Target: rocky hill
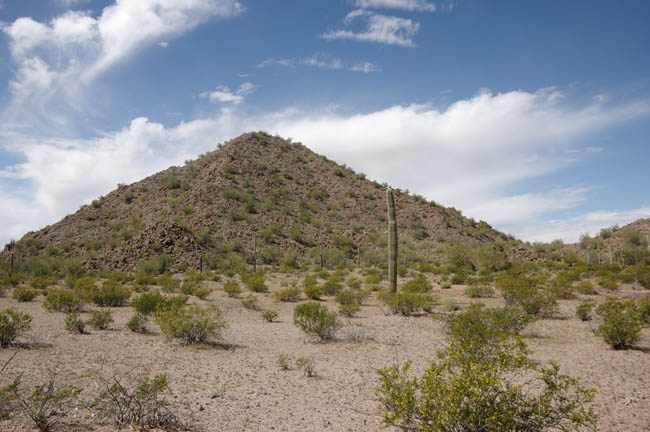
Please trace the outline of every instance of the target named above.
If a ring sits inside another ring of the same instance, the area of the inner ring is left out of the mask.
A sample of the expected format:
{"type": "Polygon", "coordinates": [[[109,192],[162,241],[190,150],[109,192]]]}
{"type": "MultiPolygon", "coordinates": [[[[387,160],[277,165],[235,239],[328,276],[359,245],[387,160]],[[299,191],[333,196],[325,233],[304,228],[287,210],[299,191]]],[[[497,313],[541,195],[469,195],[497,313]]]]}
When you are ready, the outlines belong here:
{"type": "Polygon", "coordinates": [[[598,235],[593,237],[583,236],[579,242],[571,246],[573,250],[577,252],[580,258],[591,263],[604,263],[615,262],[621,264],[628,264],[632,265],[644,260],[646,256],[650,256],[650,218],[640,219],[622,227],[615,226],[608,228],[602,229],[598,235]]]}
{"type": "MultiPolygon", "coordinates": [[[[13,252],[19,259],[34,256],[76,257],[88,268],[130,269],[142,261],[161,256],[177,267],[232,267],[243,261],[271,264],[310,260],[317,263],[322,253],[329,263],[345,260],[381,263],[385,259],[386,229],[386,186],[367,179],[364,175],[316,154],[303,145],[261,132],[245,134],[180,167],[172,167],[130,185],[123,185],[51,226],[27,234],[14,245],[13,252]]],[[[459,211],[430,202],[419,196],[396,190],[396,201],[401,260],[440,256],[446,244],[459,242],[487,244],[510,253],[516,253],[509,238],[483,222],[464,218],[459,211]]]]}

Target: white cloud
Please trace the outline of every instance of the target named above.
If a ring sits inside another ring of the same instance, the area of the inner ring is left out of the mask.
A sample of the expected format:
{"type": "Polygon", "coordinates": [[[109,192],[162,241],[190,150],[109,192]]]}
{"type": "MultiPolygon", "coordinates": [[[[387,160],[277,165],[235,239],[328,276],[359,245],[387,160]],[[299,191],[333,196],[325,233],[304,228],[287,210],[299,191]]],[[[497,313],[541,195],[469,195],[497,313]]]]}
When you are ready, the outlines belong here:
{"type": "Polygon", "coordinates": [[[412,39],[418,31],[420,24],[412,20],[393,16],[388,16],[361,9],[357,9],[347,14],[343,22],[348,26],[358,20],[365,20],[365,28],[357,32],[350,30],[332,30],[321,35],[321,37],[328,40],[345,39],[367,42],[373,42],[406,47],[411,47],[416,46],[412,39]]]}
{"type": "Polygon", "coordinates": [[[170,44],[166,41],[162,41],[157,44],[157,45],[161,47],[162,48],[167,48],[169,45],[170,44]]]}
{"type": "MultiPolygon", "coordinates": [[[[615,105],[593,102],[579,107],[554,89],[543,89],[534,93],[519,91],[494,94],[483,91],[471,98],[458,101],[441,110],[429,105],[394,106],[370,113],[343,115],[331,110],[307,113],[292,108],[255,117],[241,113],[234,107],[223,108],[213,117],[181,123],[169,128],[140,117],[124,129],[90,140],[33,140],[13,138],[25,161],[6,169],[0,176],[27,182],[34,190],[29,192],[13,192],[15,188],[0,181],[0,200],[11,204],[12,212],[0,212],[1,240],[55,221],[93,199],[112,190],[118,182],[131,182],[214,148],[216,142],[227,140],[245,131],[265,130],[301,141],[312,149],[381,181],[422,194],[442,204],[459,208],[468,216],[484,219],[501,229],[529,240],[576,239],[579,233],[648,215],[648,207],[626,212],[596,212],[546,224],[544,219],[555,212],[578,210],[580,204],[588,202],[589,185],[566,185],[535,193],[517,193],[517,185],[525,180],[542,176],[571,165],[575,159],[567,159],[565,149],[578,147],[599,131],[650,115],[650,106],[646,101],[615,105]]],[[[238,87],[242,94],[253,90],[252,83],[238,87]]]]}
{"type": "Polygon", "coordinates": [[[43,24],[25,16],[10,23],[0,24],[0,28],[7,36],[15,74],[9,84],[14,98],[2,114],[5,129],[30,120],[34,122],[48,122],[50,112],[61,112],[65,103],[69,109],[76,110],[84,104],[79,103],[85,88],[101,73],[130,57],[142,48],[179,36],[214,17],[231,17],[242,13],[244,9],[240,3],[234,0],[119,0],[103,9],[97,18],[87,11],[68,11],[43,24]]]}
{"type": "Polygon", "coordinates": [[[254,89],[254,85],[249,82],[244,82],[234,93],[230,91],[228,87],[221,85],[217,86],[215,90],[211,92],[204,92],[199,95],[202,98],[208,99],[212,102],[233,103],[231,104],[237,105],[244,101],[246,95],[250,94],[254,89]]]}
{"type": "Polygon", "coordinates": [[[68,8],[73,7],[81,3],[83,4],[85,3],[89,3],[90,0],[55,0],[56,2],[57,3],[63,7],[68,8]]]}
{"type": "Polygon", "coordinates": [[[257,65],[258,68],[264,68],[270,66],[279,66],[292,68],[298,65],[334,70],[345,70],[354,72],[369,73],[382,71],[378,65],[367,61],[350,64],[345,64],[340,58],[332,58],[328,56],[320,54],[315,54],[310,57],[304,58],[292,58],[276,59],[270,58],[265,60],[257,65]]]}
{"type": "Polygon", "coordinates": [[[546,221],[542,223],[538,221],[534,221],[520,233],[522,238],[529,241],[537,241],[548,242],[557,239],[562,239],[566,242],[574,242],[578,241],[581,234],[586,233],[592,236],[598,234],[601,229],[616,225],[623,226],[641,218],[646,218],[650,217],[650,206],[645,206],[634,209],[621,211],[593,211],[566,219],[546,221]]]}
{"type": "Polygon", "coordinates": [[[410,11],[415,11],[436,12],[436,5],[425,0],[356,0],[354,4],[356,7],[366,9],[398,9],[410,11]]]}

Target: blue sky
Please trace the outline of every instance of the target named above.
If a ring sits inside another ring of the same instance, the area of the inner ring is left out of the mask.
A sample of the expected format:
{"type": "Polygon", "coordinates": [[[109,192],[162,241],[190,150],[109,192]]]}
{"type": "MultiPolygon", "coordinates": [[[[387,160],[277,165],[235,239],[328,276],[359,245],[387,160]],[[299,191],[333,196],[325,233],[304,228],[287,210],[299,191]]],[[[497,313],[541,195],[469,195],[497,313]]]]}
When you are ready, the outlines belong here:
{"type": "Polygon", "coordinates": [[[368,0],[124,0],[114,1],[70,0],[26,1],[0,0],[0,203],[0,243],[52,223],[124,182],[131,182],[215,148],[217,144],[250,130],[264,130],[301,141],[313,150],[377,179],[452,207],[527,241],[576,240],[580,234],[650,216],[648,161],[650,157],[650,4],[646,1],[607,2],[368,0]]]}

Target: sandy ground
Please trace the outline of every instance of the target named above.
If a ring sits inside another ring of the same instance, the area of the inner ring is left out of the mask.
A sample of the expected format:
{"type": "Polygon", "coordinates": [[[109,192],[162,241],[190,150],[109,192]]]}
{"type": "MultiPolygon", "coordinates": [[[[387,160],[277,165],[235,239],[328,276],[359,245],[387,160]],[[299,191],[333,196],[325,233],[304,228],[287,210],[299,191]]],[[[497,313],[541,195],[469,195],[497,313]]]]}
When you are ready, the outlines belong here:
{"type": "MultiPolygon", "coordinates": [[[[307,337],[292,324],[292,311],[297,303],[282,303],[265,294],[259,295],[261,307],[279,311],[277,322],[267,323],[258,312],[245,309],[237,299],[229,298],[221,290],[223,282],[206,282],[215,289],[206,300],[192,298],[191,302],[202,304],[213,303],[221,309],[229,324],[221,346],[186,346],[165,339],[152,321],[149,325],[151,332],[145,335],[132,333],[124,325],[133,313],[130,307],[112,308],[115,321],[107,331],[90,330],[90,335],[71,335],[64,328],[64,313],[47,313],[42,307],[43,296],[30,303],[19,303],[7,297],[0,299],[0,309],[11,307],[34,316],[31,330],[20,338],[21,345],[0,350],[0,366],[18,352],[0,378],[2,386],[19,373],[23,373],[23,387],[28,388],[44,381],[50,372],[56,371],[57,380],[83,388],[79,402],[69,409],[57,430],[116,430],[112,424],[101,424],[83,405],[100,392],[97,375],[131,377],[164,373],[168,375],[175,413],[198,430],[213,431],[364,431],[381,429],[381,410],[374,397],[377,380],[376,369],[409,359],[413,360],[412,372],[421,373],[444,344],[444,324],[430,316],[408,317],[385,314],[372,296],[356,317],[349,320],[335,342],[319,343],[307,337]],[[308,377],[294,365],[298,357],[310,357],[315,365],[317,377],[308,377]],[[279,354],[287,354],[293,367],[287,371],[281,370],[277,363],[279,354]],[[362,341],[349,340],[351,335],[363,337],[362,341]]],[[[524,332],[536,359],[546,362],[555,359],[563,372],[580,378],[582,382],[597,389],[594,407],[600,416],[599,429],[603,431],[650,431],[650,329],[644,329],[637,350],[614,351],[593,334],[596,322],[580,322],[574,315],[579,300],[560,301],[562,318],[538,321],[524,332]]],[[[469,303],[461,285],[445,290],[434,287],[434,292],[440,299],[455,298],[461,306],[469,303]]],[[[0,422],[0,431],[31,430],[25,419],[0,422]]],[[[273,291],[291,276],[274,275],[267,282],[273,291]]],[[[616,294],[623,297],[649,293],[623,286],[616,294]]],[[[500,299],[484,299],[490,305],[499,305],[500,299]]],[[[334,310],[337,304],[330,300],[323,302],[334,310]]],[[[594,298],[602,302],[604,294],[594,298]]]]}

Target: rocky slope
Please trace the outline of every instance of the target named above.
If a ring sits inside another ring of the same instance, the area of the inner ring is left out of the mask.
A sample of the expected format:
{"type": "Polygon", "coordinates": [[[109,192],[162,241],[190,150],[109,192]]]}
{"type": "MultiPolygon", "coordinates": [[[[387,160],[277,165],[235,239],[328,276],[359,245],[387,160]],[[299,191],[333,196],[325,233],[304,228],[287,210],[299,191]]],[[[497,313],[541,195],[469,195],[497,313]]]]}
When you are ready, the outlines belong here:
{"type": "MultiPolygon", "coordinates": [[[[294,251],[297,260],[319,260],[321,248],[327,261],[346,260],[379,262],[385,258],[386,224],[385,186],[369,180],[363,175],[316,154],[303,145],[260,132],[245,134],[180,167],[172,167],[130,185],[123,185],[51,226],[26,234],[13,248],[17,257],[40,256],[78,257],[86,267],[131,269],[142,260],[167,254],[177,266],[197,267],[202,260],[207,267],[235,265],[237,260],[252,260],[254,254],[261,263],[292,262],[294,251]]],[[[511,239],[484,223],[465,218],[458,211],[397,190],[396,201],[402,260],[439,256],[445,244],[457,242],[487,244],[510,253],[527,253],[512,249],[511,239]]]]}

